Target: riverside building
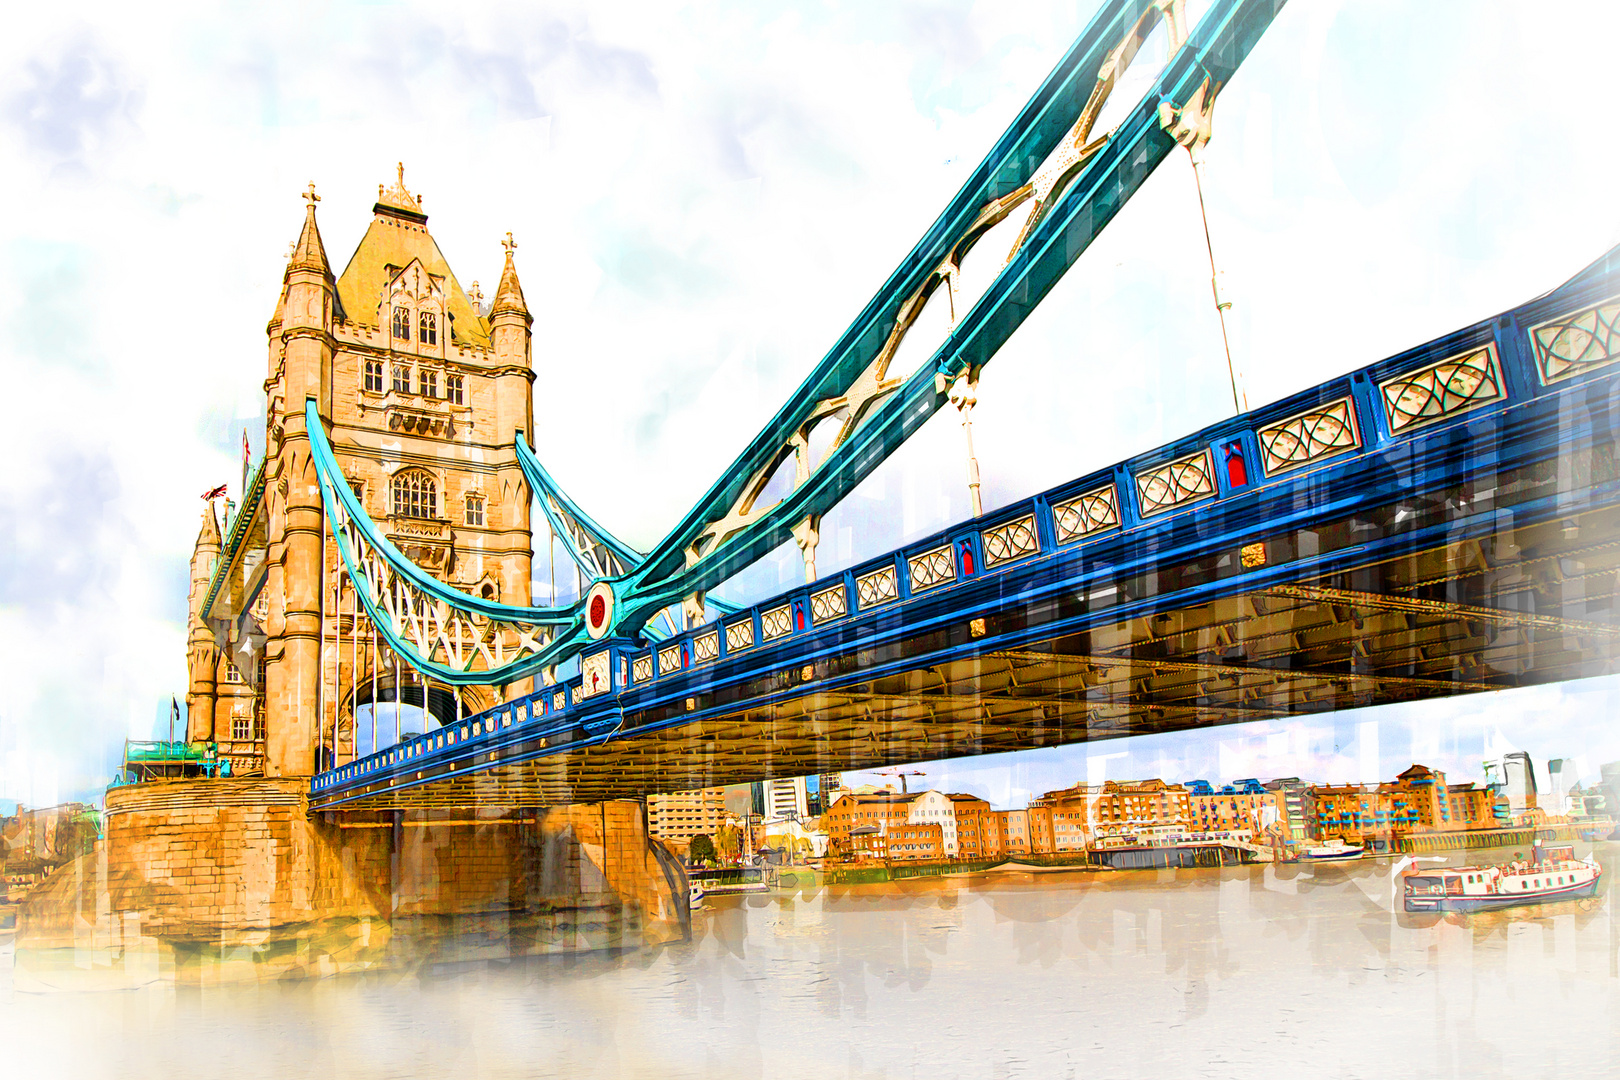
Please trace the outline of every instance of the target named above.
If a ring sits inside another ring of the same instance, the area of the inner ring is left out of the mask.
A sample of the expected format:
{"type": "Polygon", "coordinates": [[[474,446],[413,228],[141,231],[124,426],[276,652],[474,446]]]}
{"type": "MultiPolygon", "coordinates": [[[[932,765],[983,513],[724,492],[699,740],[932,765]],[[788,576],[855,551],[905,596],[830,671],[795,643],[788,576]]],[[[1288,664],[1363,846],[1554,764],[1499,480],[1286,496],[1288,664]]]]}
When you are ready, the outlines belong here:
{"type": "Polygon", "coordinates": [[[726,822],[725,787],[717,787],[685,792],[647,796],[648,833],[684,848],[697,835],[713,836],[726,822]]]}

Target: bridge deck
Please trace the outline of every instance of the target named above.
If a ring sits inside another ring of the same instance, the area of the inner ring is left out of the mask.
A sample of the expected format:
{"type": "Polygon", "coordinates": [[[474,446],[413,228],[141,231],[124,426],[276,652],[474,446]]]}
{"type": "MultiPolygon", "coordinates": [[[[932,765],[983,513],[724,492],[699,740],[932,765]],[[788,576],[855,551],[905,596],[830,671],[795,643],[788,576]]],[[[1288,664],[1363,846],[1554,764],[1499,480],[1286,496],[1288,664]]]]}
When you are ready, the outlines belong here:
{"type": "Polygon", "coordinates": [[[1620,422],[1620,343],[1607,340],[1619,260],[1614,252],[1563,287],[1522,307],[764,603],[657,646],[614,640],[586,653],[579,678],[314,778],[311,806],[358,808],[565,804],[812,772],[856,769],[1481,691],[1609,673],[1620,667],[1620,621],[1613,606],[1620,559],[1620,480],[1614,453],[1620,422]]]}

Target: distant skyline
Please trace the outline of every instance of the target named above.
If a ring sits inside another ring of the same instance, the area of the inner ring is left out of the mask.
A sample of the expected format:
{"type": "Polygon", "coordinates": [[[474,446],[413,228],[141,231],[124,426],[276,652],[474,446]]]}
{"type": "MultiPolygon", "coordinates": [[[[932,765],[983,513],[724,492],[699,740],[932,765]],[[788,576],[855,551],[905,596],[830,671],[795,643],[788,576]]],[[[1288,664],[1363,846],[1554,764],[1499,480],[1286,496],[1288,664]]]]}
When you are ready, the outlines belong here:
{"type": "MultiPolygon", "coordinates": [[[[535,323],[537,451],[560,482],[609,528],[645,548],[664,533],[792,391],[920,235],[1082,29],[1096,5],[1063,0],[837,7],[818,3],[588,4],[582,1],[511,6],[392,3],[183,11],[112,4],[32,5],[10,14],[0,45],[0,145],[9,213],[0,227],[0,376],[13,402],[0,443],[0,798],[37,804],[100,795],[126,738],[161,735],[171,696],[183,697],[187,564],[207,489],[239,476],[242,433],[262,450],[265,327],[312,180],[330,258],[345,263],[399,160],[458,279],[492,287],[508,230],[535,323]]],[[[1261,405],[1528,299],[1561,283],[1620,239],[1615,142],[1601,134],[1620,7],[1586,8],[1578,22],[1539,6],[1484,1],[1462,4],[1295,3],[1285,8],[1218,100],[1204,186],[1215,253],[1228,281],[1233,346],[1251,406],[1261,405]]],[[[974,418],[986,507],[991,509],[1225,418],[1231,400],[1191,170],[1179,154],[1164,164],[986,369],[974,418]]],[[[823,522],[819,568],[832,571],[968,516],[961,431],[943,412],[823,522]]],[[[1202,735],[976,762],[950,773],[1007,792],[1161,757],[1180,768],[1293,760],[1360,768],[1359,718],[1340,713],[1249,736],[1202,735]]],[[[1568,724],[1569,744],[1536,753],[1606,758],[1620,679],[1588,687],[1426,704],[1423,725],[1470,732],[1475,713],[1506,708],[1568,724]]],[[[784,550],[715,592],[734,599],[768,595],[796,580],[796,554],[784,550]]],[[[1491,730],[1539,746],[1534,726],[1508,717],[1491,730]]],[[[1405,719],[1379,720],[1381,768],[1405,719]]]]}
{"type": "MultiPolygon", "coordinates": [[[[1265,780],[1294,775],[1308,782],[1362,784],[1388,781],[1415,762],[1446,772],[1449,782],[1483,782],[1482,762],[1516,751],[1530,753],[1540,785],[1546,786],[1548,759],[1569,759],[1573,776],[1585,785],[1599,780],[1602,763],[1620,760],[1620,736],[1613,718],[1620,713],[1620,679],[1605,677],[1561,684],[1273,720],[1072,744],[1054,748],[921,763],[907,767],[924,771],[911,785],[979,795],[998,808],[1021,808],[1032,797],[1081,782],[1157,778],[1179,783],[1203,778],[1218,786],[1247,776],[1265,780]]],[[[844,773],[850,785],[893,782],[876,771],[844,773]]]]}

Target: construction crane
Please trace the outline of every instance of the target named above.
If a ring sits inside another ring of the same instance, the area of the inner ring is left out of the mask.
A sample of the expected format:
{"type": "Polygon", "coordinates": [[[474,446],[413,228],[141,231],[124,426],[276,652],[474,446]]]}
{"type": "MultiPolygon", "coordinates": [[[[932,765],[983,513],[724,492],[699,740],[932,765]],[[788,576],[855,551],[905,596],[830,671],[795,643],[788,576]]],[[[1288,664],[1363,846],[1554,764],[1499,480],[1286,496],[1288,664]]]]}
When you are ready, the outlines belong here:
{"type": "Polygon", "coordinates": [[[897,777],[901,780],[902,788],[902,794],[908,794],[906,777],[911,776],[923,776],[927,775],[924,771],[918,770],[886,769],[888,770],[877,770],[877,775],[892,776],[897,777]]]}

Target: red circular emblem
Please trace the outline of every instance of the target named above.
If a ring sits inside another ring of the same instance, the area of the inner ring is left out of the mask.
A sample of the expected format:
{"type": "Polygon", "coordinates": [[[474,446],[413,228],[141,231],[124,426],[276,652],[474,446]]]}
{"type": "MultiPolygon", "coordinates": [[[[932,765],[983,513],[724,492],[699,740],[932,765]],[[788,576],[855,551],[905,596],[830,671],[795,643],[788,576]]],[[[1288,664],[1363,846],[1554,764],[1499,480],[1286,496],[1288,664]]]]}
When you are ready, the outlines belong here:
{"type": "Polygon", "coordinates": [[[614,595],[611,586],[603,581],[597,581],[586,595],[585,606],[585,628],[592,639],[598,639],[609,634],[614,613],[614,595]]]}

